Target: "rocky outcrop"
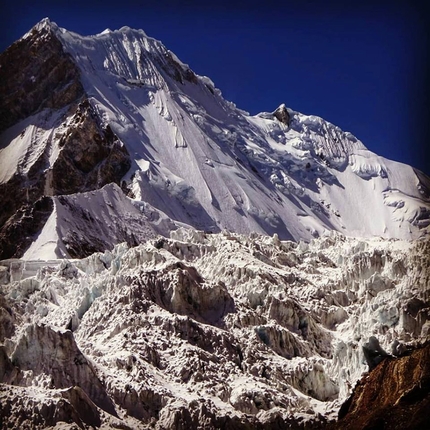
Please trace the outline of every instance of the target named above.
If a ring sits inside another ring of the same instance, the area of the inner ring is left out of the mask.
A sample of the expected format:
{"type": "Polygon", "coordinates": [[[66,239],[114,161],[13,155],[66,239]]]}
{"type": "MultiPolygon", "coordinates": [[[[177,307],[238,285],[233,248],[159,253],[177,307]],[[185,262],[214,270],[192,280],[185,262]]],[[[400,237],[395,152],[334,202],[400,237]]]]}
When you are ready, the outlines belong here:
{"type": "Polygon", "coordinates": [[[363,350],[364,356],[369,367],[369,370],[373,370],[379,363],[389,356],[386,351],[383,350],[380,345],[378,340],[375,336],[371,336],[368,341],[363,346],[363,350]]]}
{"type": "Polygon", "coordinates": [[[70,56],[63,51],[63,46],[50,27],[50,23],[46,22],[35,27],[23,38],[11,45],[0,57],[0,133],[23,119],[28,117],[45,108],[58,110],[76,101],[84,95],[84,91],[80,81],[80,74],[77,67],[72,60],[70,56]]]}
{"type": "MultiPolygon", "coordinates": [[[[98,189],[109,183],[120,184],[121,179],[130,167],[130,159],[127,150],[119,141],[108,125],[104,129],[86,98],[82,103],[69,109],[75,109],[73,115],[64,117],[67,122],[67,127],[59,126],[56,134],[45,142],[38,142],[43,146],[40,150],[37,160],[27,169],[22,172],[18,172],[6,182],[0,185],[0,195],[3,205],[0,215],[0,259],[21,257],[30,244],[34,241],[53,209],[52,200],[45,196],[64,195],[98,189]],[[53,152],[52,148],[56,148],[58,155],[54,161],[50,160],[49,152],[53,152]]],[[[91,252],[100,251],[101,247],[94,247],[91,252]]],[[[29,156],[30,151],[37,152],[31,147],[25,156],[29,156]]],[[[82,257],[89,253],[77,255],[82,257]]]]}
{"type": "MultiPolygon", "coordinates": [[[[22,256],[25,251],[30,245],[42,228],[51,214],[53,209],[53,203],[51,197],[41,197],[31,205],[29,203],[21,201],[22,206],[10,217],[0,229],[0,260],[3,259],[22,256]]],[[[19,199],[15,197],[15,202],[19,204],[19,199]]]]}
{"type": "Polygon", "coordinates": [[[10,152],[22,150],[15,174],[0,184],[0,197],[2,204],[0,215],[0,259],[20,257],[35,239],[53,210],[53,204],[46,196],[70,194],[100,188],[109,183],[119,184],[131,165],[129,154],[108,125],[104,127],[85,97],[78,69],[69,54],[65,53],[48,20],[44,20],[36,26],[25,36],[0,55],[0,133],[8,132],[7,140],[12,139],[10,152]],[[51,128],[53,133],[46,133],[51,128]]]}
{"type": "Polygon", "coordinates": [[[339,420],[331,429],[353,430],[366,429],[370,430],[383,429],[397,430],[410,429],[423,429],[428,427],[428,412],[430,408],[430,344],[428,343],[399,358],[386,358],[358,382],[351,397],[344,403],[339,413],[339,420]]]}
{"type": "Polygon", "coordinates": [[[163,60],[159,62],[163,70],[170,76],[178,82],[184,85],[184,80],[190,82],[194,84],[198,84],[198,79],[195,73],[187,66],[176,61],[173,56],[171,52],[167,51],[165,54],[163,60]]]}
{"type": "Polygon", "coordinates": [[[285,105],[286,104],[282,104],[273,112],[273,116],[277,119],[282,123],[288,126],[289,126],[290,122],[290,116],[285,105]]]}
{"type": "Polygon", "coordinates": [[[121,179],[130,167],[131,163],[127,150],[119,141],[109,126],[102,128],[96,115],[88,100],[84,100],[78,107],[70,121],[67,129],[59,139],[58,144],[61,149],[59,155],[52,168],[51,180],[49,186],[55,195],[76,193],[100,188],[109,183],[113,182],[119,184],[121,179]]]}

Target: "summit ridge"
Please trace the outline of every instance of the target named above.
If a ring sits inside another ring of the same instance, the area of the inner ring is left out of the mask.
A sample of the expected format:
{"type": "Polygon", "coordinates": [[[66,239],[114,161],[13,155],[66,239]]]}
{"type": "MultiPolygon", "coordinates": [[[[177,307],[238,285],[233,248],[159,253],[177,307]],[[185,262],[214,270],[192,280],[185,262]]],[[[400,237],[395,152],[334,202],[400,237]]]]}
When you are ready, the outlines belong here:
{"type": "MultiPolygon", "coordinates": [[[[11,189],[11,179],[16,171],[15,182],[21,184],[27,180],[20,172],[32,171],[46,185],[29,196],[33,202],[45,195],[54,196],[98,190],[109,183],[115,182],[137,208],[146,207],[164,221],[152,226],[157,232],[168,236],[171,230],[185,224],[193,228],[219,232],[225,229],[242,233],[278,234],[281,239],[309,240],[333,229],[348,235],[370,237],[416,238],[427,234],[430,210],[428,182],[410,167],[378,156],[370,151],[353,135],[316,116],[302,114],[282,105],[273,112],[251,116],[226,100],[210,79],[196,74],[161,43],[142,32],[125,27],[93,36],[79,36],[45,19],[2,54],[2,80],[8,87],[27,88],[27,95],[22,97],[21,108],[8,108],[17,101],[14,93],[4,99],[5,108],[3,133],[1,138],[0,163],[8,166],[0,188],[11,189]],[[64,70],[37,75],[29,58],[40,51],[52,65],[64,62],[64,70]],[[67,187],[58,185],[65,181],[57,176],[65,156],[72,175],[67,187]],[[18,73],[9,64],[29,64],[27,73],[18,73]],[[37,162],[44,167],[36,169],[37,162]]],[[[70,256],[62,239],[43,226],[41,234],[57,244],[44,256],[48,258],[70,256]]],[[[14,203],[2,222],[2,236],[8,241],[7,220],[16,215],[19,204],[14,203]]],[[[90,252],[121,239],[114,236],[102,239],[90,252]]],[[[63,219],[53,216],[51,226],[64,231],[63,219]]],[[[3,258],[23,255],[22,249],[3,253],[3,258]]],[[[142,213],[144,225],[151,221],[142,213]]]]}

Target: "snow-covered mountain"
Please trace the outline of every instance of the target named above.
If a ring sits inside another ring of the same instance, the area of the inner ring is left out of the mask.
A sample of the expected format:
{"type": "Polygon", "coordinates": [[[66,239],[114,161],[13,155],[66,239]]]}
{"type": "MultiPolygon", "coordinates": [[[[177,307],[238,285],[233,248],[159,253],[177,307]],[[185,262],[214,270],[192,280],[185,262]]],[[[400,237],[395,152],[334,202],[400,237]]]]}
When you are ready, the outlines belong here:
{"type": "Polygon", "coordinates": [[[353,136],[316,116],[304,115],[282,105],[273,111],[251,116],[224,99],[209,78],[197,75],[159,42],[127,27],[84,38],[45,19],[0,55],[0,426],[7,428],[41,428],[206,429],[294,429],[375,428],[389,411],[392,423],[420,428],[430,401],[429,346],[409,352],[430,339],[430,178],[412,167],[379,157],[353,136]],[[366,370],[371,371],[342,410],[343,422],[329,423],[366,370]],[[388,394],[374,402],[381,386],[388,394]]]}
{"type": "Polygon", "coordinates": [[[127,27],[86,37],[67,31],[45,19],[1,55],[0,82],[3,98],[0,113],[0,192],[4,203],[0,220],[2,257],[48,258],[85,256],[123,241],[134,244],[154,233],[167,234],[182,224],[214,233],[226,230],[242,233],[278,234],[280,239],[308,240],[328,230],[336,230],[351,236],[414,239],[428,232],[430,209],[430,179],[412,167],[382,158],[371,152],[355,137],[318,117],[299,113],[282,105],[272,112],[251,116],[224,99],[209,78],[198,76],[158,41],[127,27]],[[134,221],[131,229],[127,217],[122,217],[124,206],[134,221]],[[105,227],[94,235],[94,223],[105,227]],[[106,184],[117,184],[128,197],[122,196],[118,187],[106,184]],[[78,213],[82,221],[78,223],[72,214],[78,213]]]}

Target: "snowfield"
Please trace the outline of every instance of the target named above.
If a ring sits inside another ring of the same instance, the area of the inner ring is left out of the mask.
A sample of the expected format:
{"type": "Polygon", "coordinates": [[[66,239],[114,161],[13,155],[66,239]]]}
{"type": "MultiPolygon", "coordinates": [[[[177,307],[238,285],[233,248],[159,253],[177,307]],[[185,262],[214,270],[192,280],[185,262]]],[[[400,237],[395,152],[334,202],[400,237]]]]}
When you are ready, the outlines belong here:
{"type": "Polygon", "coordinates": [[[293,425],[308,422],[316,425],[334,417],[341,402],[347,397],[358,378],[368,369],[362,350],[374,335],[387,353],[397,354],[400,349],[428,338],[430,323],[429,293],[430,261],[430,243],[424,240],[413,242],[398,240],[349,238],[334,232],[308,243],[281,241],[276,237],[228,233],[212,234],[180,228],[168,239],[160,237],[130,249],[123,244],[116,246],[112,252],[97,253],[83,260],[59,260],[46,263],[16,260],[3,263],[2,276],[1,340],[3,379],[2,389],[3,416],[8,411],[7,422],[22,426],[31,422],[37,427],[56,424],[47,411],[57,407],[59,420],[95,421],[107,428],[144,428],[148,426],[173,429],[188,425],[217,428],[223,423],[271,427],[276,420],[293,425]],[[29,411],[35,411],[42,417],[37,426],[29,411]],[[78,405],[82,403],[91,413],[89,419],[78,405]]]}

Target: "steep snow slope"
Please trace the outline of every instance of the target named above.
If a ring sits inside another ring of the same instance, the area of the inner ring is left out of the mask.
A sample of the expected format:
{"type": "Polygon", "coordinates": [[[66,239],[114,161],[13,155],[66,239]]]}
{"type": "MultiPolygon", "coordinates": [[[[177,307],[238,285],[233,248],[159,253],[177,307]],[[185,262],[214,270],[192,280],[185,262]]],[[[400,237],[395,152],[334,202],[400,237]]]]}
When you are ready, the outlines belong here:
{"type": "Polygon", "coordinates": [[[92,37],[83,37],[58,29],[56,33],[81,70],[83,85],[97,111],[126,145],[135,163],[128,176],[133,178],[132,190],[136,199],[148,201],[173,218],[207,230],[229,229],[240,232],[258,231],[271,234],[277,232],[281,238],[308,238],[320,234],[326,229],[340,230],[352,235],[396,237],[408,238],[419,234],[419,228],[428,225],[427,221],[417,223],[422,211],[428,217],[429,208],[427,190],[419,190],[419,180],[411,167],[380,158],[369,151],[354,137],[318,117],[303,115],[281,106],[277,111],[285,115],[262,114],[252,117],[225,101],[207,78],[197,76],[159,42],[146,36],[143,32],[124,27],[118,31],[108,32],[92,37]]]}
{"type": "Polygon", "coordinates": [[[408,238],[418,234],[417,226],[425,227],[429,222],[418,223],[421,212],[429,213],[428,190],[419,190],[419,181],[412,168],[379,157],[369,151],[353,136],[317,117],[300,114],[281,106],[278,111],[285,111],[284,123],[271,113],[251,117],[224,100],[208,79],[197,76],[159,42],[127,27],[117,31],[84,38],[59,29],[57,34],[81,70],[83,85],[93,105],[128,148],[135,165],[128,174],[134,175],[132,188],[136,199],[148,201],[173,218],[207,230],[229,229],[240,232],[255,231],[269,233],[277,232],[281,238],[309,238],[327,229],[342,230],[352,235],[396,237],[408,238]],[[171,206],[175,198],[180,202],[171,206]]]}
{"type": "MultiPolygon", "coordinates": [[[[93,37],[81,37],[61,30],[57,33],[81,71],[83,85],[97,111],[126,145],[138,169],[128,172],[134,174],[133,189],[135,198],[148,201],[176,219],[207,230],[229,229],[240,232],[256,231],[270,233],[277,232],[281,238],[308,238],[327,229],[343,230],[352,235],[381,235],[387,237],[410,237],[411,225],[420,212],[420,203],[423,197],[417,187],[420,182],[410,167],[379,158],[370,152],[354,137],[317,117],[302,115],[287,109],[286,125],[270,114],[251,117],[224,100],[209,80],[195,75],[159,42],[138,31],[125,28],[93,37]],[[395,213],[403,203],[403,218],[395,213]],[[172,207],[175,196],[181,202],[172,207]]],[[[421,202],[427,213],[430,206],[421,202]]]]}
{"type": "MultiPolygon", "coordinates": [[[[270,234],[277,233],[281,239],[309,239],[320,235],[326,230],[337,230],[349,235],[390,237],[407,239],[421,236],[428,232],[430,209],[428,178],[408,166],[379,157],[366,149],[355,137],[318,117],[301,114],[282,105],[273,112],[251,116],[224,100],[209,78],[196,75],[160,42],[145,35],[143,31],[124,27],[116,31],[107,30],[97,35],[84,37],[63,29],[46,19],[40,22],[24,39],[55,37],[63,47],[66,57],[75,64],[89,106],[74,115],[72,108],[62,125],[49,141],[52,149],[44,168],[48,192],[52,190],[50,178],[59,176],[56,160],[67,150],[58,145],[74,133],[74,141],[89,139],[85,133],[71,132],[80,126],[81,118],[93,118],[99,128],[121,155],[129,157],[128,171],[123,177],[122,186],[137,205],[148,204],[175,222],[214,232],[225,229],[241,233],[256,232],[270,234]]],[[[10,141],[8,130],[1,136],[0,163],[9,165],[1,175],[4,183],[23,164],[23,174],[37,153],[45,151],[46,139],[42,133],[39,139],[31,127],[21,127],[22,133],[15,133],[10,141]]],[[[79,183],[72,188],[54,189],[54,194],[80,192],[79,183]]],[[[92,178],[84,190],[100,188],[92,178]]],[[[118,177],[104,175],[102,185],[110,179],[119,183],[118,177]]],[[[97,166],[98,157],[90,166],[97,166]]]]}
{"type": "Polygon", "coordinates": [[[54,210],[37,238],[21,258],[28,260],[40,259],[45,260],[52,256],[73,257],[94,252],[98,249],[112,249],[116,243],[127,242],[131,247],[157,235],[152,225],[142,216],[142,212],[128,200],[119,187],[114,184],[110,184],[97,191],[74,194],[66,196],[53,197],[54,205],[54,210]]]}
{"type": "Polygon", "coordinates": [[[363,348],[368,348],[369,338],[375,336],[385,351],[398,354],[408,344],[428,338],[430,326],[429,302],[430,256],[429,241],[360,240],[333,233],[307,243],[282,242],[276,237],[224,233],[211,234],[179,228],[170,239],[160,238],[134,248],[119,245],[111,252],[99,253],[82,260],[59,261],[35,271],[41,264],[16,260],[3,263],[0,342],[1,416],[6,425],[42,427],[62,421],[132,428],[244,428],[303,427],[304,422],[314,429],[332,415],[367,367],[363,348]]]}

